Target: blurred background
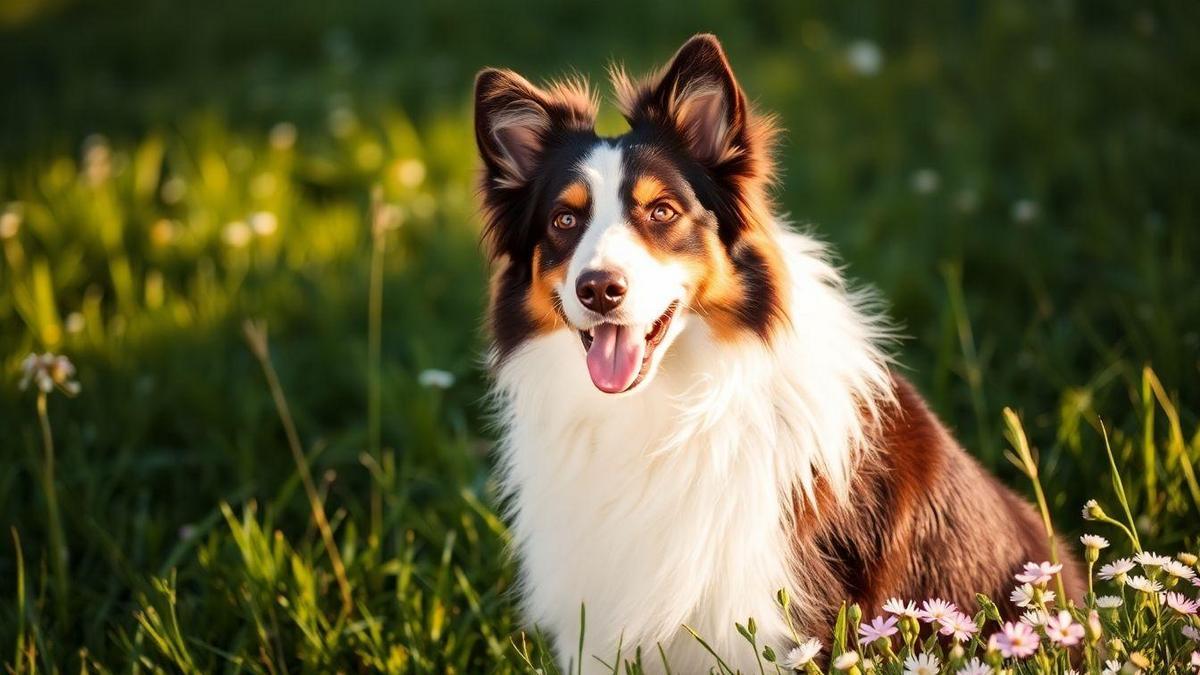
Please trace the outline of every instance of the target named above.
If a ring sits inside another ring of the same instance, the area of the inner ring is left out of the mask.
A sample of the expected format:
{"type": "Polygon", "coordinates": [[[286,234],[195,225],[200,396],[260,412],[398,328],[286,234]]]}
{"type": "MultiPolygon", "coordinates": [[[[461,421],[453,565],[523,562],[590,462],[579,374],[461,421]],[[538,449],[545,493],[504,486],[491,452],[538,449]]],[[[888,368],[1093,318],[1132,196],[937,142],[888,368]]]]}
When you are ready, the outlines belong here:
{"type": "MultiPolygon", "coordinates": [[[[487,271],[479,241],[470,93],[474,73],[484,65],[511,66],[535,80],[579,72],[608,94],[603,68],[615,59],[638,73],[660,64],[694,31],[718,33],[751,99],[783,118],[781,207],[791,219],[834,244],[852,279],[879,289],[906,338],[896,349],[910,376],[972,453],[1029,495],[1029,481],[1006,460],[1001,408],[1016,408],[1039,455],[1043,482],[1060,530],[1078,535],[1082,502],[1091,497],[1118,513],[1099,421],[1103,418],[1143,542],[1172,551],[1196,546],[1200,513],[1200,283],[1200,184],[1200,6],[1194,2],[962,2],[898,3],[705,0],[675,7],[645,2],[322,1],[18,0],[0,2],[0,522],[0,660],[13,670],[518,672],[541,664],[536,635],[521,635],[510,592],[513,576],[490,482],[481,318],[487,271]],[[78,366],[79,396],[49,395],[46,416],[56,455],[50,460],[33,392],[18,389],[22,359],[46,351],[65,354],[78,366]],[[305,462],[297,464],[263,371],[242,335],[246,318],[262,319],[305,462]],[[314,504],[323,504],[334,546],[324,540],[314,504]]],[[[605,106],[601,131],[620,133],[620,118],[605,106]]]]}

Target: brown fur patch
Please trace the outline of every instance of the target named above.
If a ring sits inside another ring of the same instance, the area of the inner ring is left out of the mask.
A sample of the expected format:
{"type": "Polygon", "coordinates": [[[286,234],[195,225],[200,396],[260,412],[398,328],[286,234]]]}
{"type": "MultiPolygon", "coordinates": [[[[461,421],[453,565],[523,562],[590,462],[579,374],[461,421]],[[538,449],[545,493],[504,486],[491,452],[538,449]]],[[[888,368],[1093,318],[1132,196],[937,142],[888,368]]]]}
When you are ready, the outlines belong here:
{"type": "Polygon", "coordinates": [[[639,176],[635,182],[632,189],[632,196],[636,204],[643,206],[648,205],[660,198],[667,191],[665,185],[657,178],[653,176],[639,176]]]}
{"type": "Polygon", "coordinates": [[[565,326],[554,288],[561,283],[565,275],[565,265],[557,265],[543,269],[541,248],[537,247],[534,252],[532,280],[526,302],[526,308],[538,334],[565,326]]]}
{"type": "MultiPolygon", "coordinates": [[[[977,610],[975,593],[984,593],[996,600],[1005,618],[1013,619],[1021,612],[1007,600],[1017,572],[1025,562],[1050,560],[1049,545],[1041,522],[1031,505],[991,476],[957,444],[907,381],[894,375],[896,404],[879,426],[874,450],[858,458],[849,503],[839,504],[825,487],[818,493],[817,508],[802,507],[798,497],[794,536],[798,580],[812,605],[797,619],[809,634],[825,637],[843,599],[859,603],[867,617],[878,613],[888,597],[919,601],[931,598],[947,599],[969,613],[977,610]]],[[[1085,587],[1080,564],[1061,540],[1057,546],[1068,596],[1080,601],[1085,587]]]]}

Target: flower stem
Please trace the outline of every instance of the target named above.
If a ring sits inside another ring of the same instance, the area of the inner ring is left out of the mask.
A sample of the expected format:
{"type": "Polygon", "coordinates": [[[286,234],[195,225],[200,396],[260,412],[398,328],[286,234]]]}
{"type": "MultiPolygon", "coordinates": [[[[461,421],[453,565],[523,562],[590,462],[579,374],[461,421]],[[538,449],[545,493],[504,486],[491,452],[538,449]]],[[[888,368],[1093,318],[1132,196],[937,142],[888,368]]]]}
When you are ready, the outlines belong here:
{"type": "MultiPolygon", "coordinates": [[[[383,283],[384,261],[386,242],[386,229],[381,215],[382,203],[382,191],[377,186],[372,193],[371,216],[372,247],[371,251],[368,308],[368,353],[367,357],[368,409],[368,453],[378,466],[382,466],[381,445],[381,362],[383,283]]],[[[374,542],[379,542],[382,531],[382,498],[380,481],[373,475],[370,493],[371,523],[370,536],[374,542]]]]}
{"type": "Polygon", "coordinates": [[[42,436],[44,453],[42,471],[43,489],[46,499],[52,571],[55,581],[56,610],[59,622],[65,627],[68,615],[69,582],[67,572],[67,564],[68,552],[62,527],[55,477],[55,450],[47,406],[47,394],[39,389],[37,399],[37,410],[42,436]]]}
{"type": "MultiPolygon", "coordinates": [[[[1059,562],[1057,548],[1058,544],[1045,495],[1040,483],[1037,465],[1032,456],[1028,441],[1019,418],[1011,408],[1006,407],[1003,413],[1012,441],[1020,461],[1018,465],[1026,474],[1032,482],[1036,498],[1046,532],[1050,562],[1056,566],[1059,562]]],[[[1061,603],[1066,604],[1068,600],[1061,572],[1055,574],[1058,596],[1061,603]]]]}

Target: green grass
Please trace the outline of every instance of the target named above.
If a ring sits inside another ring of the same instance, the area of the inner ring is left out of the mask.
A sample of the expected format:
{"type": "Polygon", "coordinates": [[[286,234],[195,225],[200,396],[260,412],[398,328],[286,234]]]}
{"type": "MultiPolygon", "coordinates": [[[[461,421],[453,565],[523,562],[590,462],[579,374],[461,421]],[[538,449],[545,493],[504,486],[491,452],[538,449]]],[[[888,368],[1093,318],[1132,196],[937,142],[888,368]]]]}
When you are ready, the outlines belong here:
{"type": "MultiPolygon", "coordinates": [[[[1012,485],[1028,490],[1022,471],[1005,461],[1004,406],[1018,410],[1038,460],[1047,506],[1060,530],[1077,535],[1083,501],[1095,497],[1117,514],[1100,421],[1104,421],[1143,546],[1168,552],[1198,547],[1200,432],[1200,193],[1196,189],[1200,9],[1193,3],[933,3],[916,11],[893,4],[702,3],[684,13],[625,0],[576,6],[546,1],[506,8],[473,1],[434,3],[208,3],[121,0],[0,4],[0,200],[21,224],[0,246],[0,522],[12,530],[0,544],[0,661],[17,670],[284,672],[387,669],[405,672],[523,672],[527,667],[511,595],[513,572],[489,480],[480,319],[488,274],[478,241],[469,93],[473,74],[482,64],[509,65],[537,78],[578,70],[598,80],[614,55],[639,71],[665,59],[690,32],[712,29],[722,37],[745,87],[763,107],[780,112],[788,134],[781,151],[783,210],[834,243],[853,277],[879,288],[908,337],[899,353],[912,378],[968,447],[1012,485]],[[308,492],[262,369],[242,334],[247,318],[269,325],[270,355],[353,597],[348,612],[308,492]],[[34,394],[16,389],[24,355],[47,350],[69,355],[79,368],[80,396],[47,401],[57,460],[49,477],[34,394]],[[877,43],[884,59],[877,75],[862,75],[848,65],[847,50],[859,38],[877,43]],[[399,224],[373,235],[372,191],[377,185],[399,224]],[[65,571],[56,572],[49,495],[56,494],[65,571]],[[417,375],[433,367],[457,376],[449,390],[422,387],[417,375]],[[275,214],[276,231],[239,242],[256,213],[275,214]]],[[[621,129],[609,109],[604,128],[621,129]]]]}

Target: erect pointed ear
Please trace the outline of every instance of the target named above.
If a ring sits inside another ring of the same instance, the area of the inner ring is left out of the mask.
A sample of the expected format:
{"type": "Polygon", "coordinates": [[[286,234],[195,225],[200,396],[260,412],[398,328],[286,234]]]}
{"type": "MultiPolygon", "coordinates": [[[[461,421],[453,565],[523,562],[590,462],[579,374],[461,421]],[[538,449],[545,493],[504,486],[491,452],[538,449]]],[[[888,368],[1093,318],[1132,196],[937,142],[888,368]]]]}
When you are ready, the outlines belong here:
{"type": "Polygon", "coordinates": [[[701,34],[689,39],[660,73],[644,83],[634,84],[620,71],[613,74],[619,104],[631,124],[643,118],[666,124],[677,131],[693,157],[707,165],[719,164],[745,148],[739,144],[744,138],[747,121],[746,102],[722,48],[715,35],[701,34]]]}
{"type": "Polygon", "coordinates": [[[527,183],[556,134],[566,131],[584,131],[594,126],[595,107],[586,84],[581,81],[570,81],[553,84],[548,90],[541,90],[513,71],[488,68],[481,71],[477,77],[475,89],[475,123],[477,144],[487,171],[487,185],[501,187],[519,187],[527,183]]]}

